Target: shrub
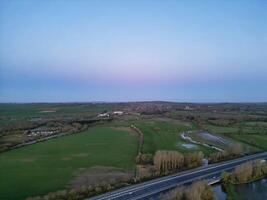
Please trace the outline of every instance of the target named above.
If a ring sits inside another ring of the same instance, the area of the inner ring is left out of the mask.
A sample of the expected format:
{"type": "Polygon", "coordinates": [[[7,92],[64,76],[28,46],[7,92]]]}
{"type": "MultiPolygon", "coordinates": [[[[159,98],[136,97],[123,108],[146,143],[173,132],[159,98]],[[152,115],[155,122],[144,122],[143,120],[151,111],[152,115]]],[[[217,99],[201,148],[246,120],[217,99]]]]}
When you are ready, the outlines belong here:
{"type": "Polygon", "coordinates": [[[193,183],[191,186],[183,187],[179,187],[162,196],[161,199],[164,200],[214,200],[215,198],[215,196],[211,187],[204,182],[202,181],[201,181],[193,183]]]}

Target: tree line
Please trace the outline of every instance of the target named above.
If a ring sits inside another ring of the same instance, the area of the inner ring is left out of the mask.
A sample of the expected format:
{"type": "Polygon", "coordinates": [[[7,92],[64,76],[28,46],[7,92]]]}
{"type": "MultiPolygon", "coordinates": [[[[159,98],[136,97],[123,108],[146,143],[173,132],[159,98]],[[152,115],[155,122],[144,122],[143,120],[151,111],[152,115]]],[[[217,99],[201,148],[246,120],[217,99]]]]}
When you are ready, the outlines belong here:
{"type": "Polygon", "coordinates": [[[154,164],[158,173],[161,174],[168,174],[172,172],[178,171],[181,169],[186,169],[201,166],[203,161],[204,156],[202,152],[191,153],[187,154],[184,155],[176,151],[165,151],[161,150],[163,151],[157,151],[154,157],[154,164]]]}
{"type": "Polygon", "coordinates": [[[215,200],[215,195],[213,191],[211,186],[210,186],[206,183],[202,181],[199,181],[194,183],[190,186],[184,187],[179,187],[171,191],[166,194],[162,195],[160,199],[163,200],[215,200]]]}
{"type": "Polygon", "coordinates": [[[149,178],[157,176],[166,175],[177,172],[183,170],[192,168],[197,167],[202,165],[204,156],[202,152],[197,152],[185,154],[182,154],[176,151],[174,151],[158,150],[153,157],[152,154],[140,154],[136,157],[137,167],[137,178],[141,179],[144,178],[149,178]]]}
{"type": "Polygon", "coordinates": [[[231,184],[239,184],[246,183],[265,177],[267,174],[267,162],[263,160],[255,160],[257,161],[253,161],[247,162],[236,167],[234,171],[232,173],[224,172],[221,177],[224,185],[231,184]]]}
{"type": "Polygon", "coordinates": [[[245,151],[242,145],[238,143],[236,143],[229,146],[229,147],[225,149],[225,151],[213,153],[209,155],[209,161],[210,163],[214,163],[222,161],[227,160],[244,155],[245,151]]]}

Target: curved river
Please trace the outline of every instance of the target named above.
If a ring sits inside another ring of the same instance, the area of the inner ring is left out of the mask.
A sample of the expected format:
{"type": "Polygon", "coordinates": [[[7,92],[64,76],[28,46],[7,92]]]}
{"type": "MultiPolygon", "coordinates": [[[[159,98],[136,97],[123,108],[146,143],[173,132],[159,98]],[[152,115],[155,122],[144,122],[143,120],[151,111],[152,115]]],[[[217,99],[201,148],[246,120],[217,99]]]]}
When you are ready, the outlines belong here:
{"type": "MultiPolygon", "coordinates": [[[[251,183],[239,185],[235,186],[235,189],[238,199],[243,200],[252,200],[250,199],[257,200],[266,200],[267,198],[267,178],[265,178],[251,183]]],[[[221,185],[219,184],[214,186],[213,185],[213,190],[215,193],[218,200],[225,200],[227,199],[227,195],[222,189],[221,185]]]]}
{"type": "MultiPolygon", "coordinates": [[[[248,184],[244,184],[236,186],[235,187],[235,191],[238,199],[241,200],[252,200],[250,199],[257,200],[266,200],[267,198],[267,180],[266,178],[248,184]]],[[[219,184],[212,187],[216,195],[218,200],[225,200],[227,199],[227,195],[222,189],[221,185],[219,184]]]]}

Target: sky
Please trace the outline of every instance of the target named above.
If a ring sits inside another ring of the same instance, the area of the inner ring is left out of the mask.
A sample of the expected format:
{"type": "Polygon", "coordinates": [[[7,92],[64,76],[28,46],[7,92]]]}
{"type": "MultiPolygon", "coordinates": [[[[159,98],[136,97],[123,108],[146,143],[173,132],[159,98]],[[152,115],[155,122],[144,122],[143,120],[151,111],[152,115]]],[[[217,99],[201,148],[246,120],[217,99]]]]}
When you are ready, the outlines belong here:
{"type": "Polygon", "coordinates": [[[69,102],[112,101],[145,101],[156,100],[186,102],[267,102],[267,0],[202,0],[136,0],[132,1],[106,0],[0,0],[0,102],[69,102]]]}

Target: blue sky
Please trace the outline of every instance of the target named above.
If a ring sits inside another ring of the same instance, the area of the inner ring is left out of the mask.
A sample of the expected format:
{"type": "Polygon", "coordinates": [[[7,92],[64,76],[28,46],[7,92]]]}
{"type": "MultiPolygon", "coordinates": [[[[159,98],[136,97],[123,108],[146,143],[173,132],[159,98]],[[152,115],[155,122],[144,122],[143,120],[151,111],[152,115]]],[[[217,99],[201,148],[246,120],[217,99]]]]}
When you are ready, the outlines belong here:
{"type": "Polygon", "coordinates": [[[1,0],[0,5],[0,102],[7,102],[111,101],[169,100],[174,101],[211,102],[238,102],[267,101],[267,1],[261,0],[227,0],[223,1],[215,0],[191,1],[181,0],[177,1],[171,0],[136,1],[90,0],[70,0],[66,1],[54,0],[39,1],[33,0],[1,0]]]}

